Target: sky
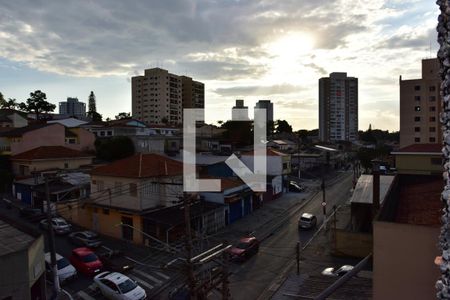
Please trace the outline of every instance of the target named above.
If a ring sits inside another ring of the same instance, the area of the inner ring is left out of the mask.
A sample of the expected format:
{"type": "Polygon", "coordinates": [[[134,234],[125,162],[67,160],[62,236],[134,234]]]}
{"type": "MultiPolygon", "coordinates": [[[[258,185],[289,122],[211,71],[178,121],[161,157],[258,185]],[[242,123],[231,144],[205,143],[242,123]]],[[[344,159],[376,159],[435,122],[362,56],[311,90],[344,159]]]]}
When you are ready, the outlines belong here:
{"type": "Polygon", "coordinates": [[[117,0],[33,1],[15,0],[0,2],[0,92],[7,98],[15,98],[20,102],[25,101],[32,91],[39,89],[46,93],[48,101],[56,104],[68,97],[75,97],[86,103],[90,92],[94,90],[97,100],[97,111],[105,117],[113,118],[118,112],[131,112],[131,77],[143,74],[145,68],[161,67],[179,75],[186,75],[205,83],[205,109],[206,121],[214,123],[231,119],[231,109],[236,99],[243,99],[251,109],[259,99],[270,99],[274,104],[274,119],[285,119],[296,129],[318,129],[318,79],[332,72],[345,72],[359,80],[359,129],[370,127],[393,131],[399,129],[399,75],[406,79],[420,78],[421,59],[436,56],[437,48],[435,28],[439,11],[433,0],[332,0],[191,0],[129,1],[117,0]]]}

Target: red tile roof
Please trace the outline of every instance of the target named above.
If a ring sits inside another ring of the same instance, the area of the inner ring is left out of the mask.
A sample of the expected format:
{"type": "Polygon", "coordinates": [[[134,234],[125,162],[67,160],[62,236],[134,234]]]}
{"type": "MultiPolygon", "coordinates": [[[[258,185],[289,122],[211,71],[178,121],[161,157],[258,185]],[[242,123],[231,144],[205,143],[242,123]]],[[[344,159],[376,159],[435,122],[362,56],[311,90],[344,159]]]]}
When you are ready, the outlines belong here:
{"type": "Polygon", "coordinates": [[[20,153],[11,157],[12,160],[34,160],[53,159],[72,158],[93,157],[93,155],[61,146],[40,146],[42,147],[35,148],[31,150],[20,153]]]}
{"type": "Polygon", "coordinates": [[[92,175],[109,176],[132,178],[142,178],[166,176],[174,176],[183,174],[183,163],[169,158],[165,156],[153,153],[147,154],[140,154],[140,153],[124,159],[116,161],[107,165],[95,168],[91,173],[92,175]]]}
{"type": "Polygon", "coordinates": [[[395,153],[403,153],[407,152],[412,153],[441,153],[442,148],[442,144],[435,143],[431,144],[430,143],[426,144],[413,144],[399,149],[399,150],[392,152],[395,153]]]}

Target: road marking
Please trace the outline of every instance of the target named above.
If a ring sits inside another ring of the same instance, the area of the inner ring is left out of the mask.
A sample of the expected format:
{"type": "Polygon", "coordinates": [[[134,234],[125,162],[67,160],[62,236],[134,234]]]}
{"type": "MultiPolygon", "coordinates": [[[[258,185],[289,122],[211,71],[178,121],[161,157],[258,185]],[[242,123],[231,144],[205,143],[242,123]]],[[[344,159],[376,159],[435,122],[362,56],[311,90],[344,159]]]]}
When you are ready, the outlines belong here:
{"type": "Polygon", "coordinates": [[[139,283],[143,285],[149,289],[153,289],[154,287],[148,283],[137,277],[132,275],[129,275],[127,276],[133,279],[139,283]]]}
{"type": "Polygon", "coordinates": [[[157,283],[158,284],[162,284],[162,281],[161,281],[150,275],[139,270],[134,270],[135,273],[140,274],[140,275],[145,277],[157,283]]]}
{"type": "Polygon", "coordinates": [[[83,299],[88,300],[94,300],[96,299],[90,296],[86,293],[84,291],[80,291],[76,294],[79,296],[83,299]]]}
{"type": "Polygon", "coordinates": [[[160,272],[157,271],[153,272],[159,275],[159,276],[167,280],[171,279],[170,278],[170,277],[160,272]]]}

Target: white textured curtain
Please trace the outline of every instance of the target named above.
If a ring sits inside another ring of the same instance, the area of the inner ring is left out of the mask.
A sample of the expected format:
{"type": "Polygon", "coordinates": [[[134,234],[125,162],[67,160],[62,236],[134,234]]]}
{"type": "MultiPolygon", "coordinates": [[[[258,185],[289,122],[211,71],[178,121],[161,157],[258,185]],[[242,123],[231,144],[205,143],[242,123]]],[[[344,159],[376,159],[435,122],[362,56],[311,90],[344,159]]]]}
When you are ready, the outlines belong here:
{"type": "Polygon", "coordinates": [[[444,168],[443,177],[446,184],[442,193],[443,208],[442,225],[439,242],[442,253],[442,259],[440,265],[441,277],[436,284],[438,299],[450,299],[450,267],[449,234],[450,212],[449,213],[450,191],[450,164],[449,160],[450,152],[450,66],[450,37],[449,33],[450,25],[450,0],[437,0],[436,2],[440,9],[437,28],[438,37],[437,39],[440,46],[438,53],[438,58],[440,62],[440,75],[442,81],[440,91],[443,102],[443,108],[441,116],[441,121],[443,129],[443,136],[444,146],[442,151],[444,159],[444,168]]]}

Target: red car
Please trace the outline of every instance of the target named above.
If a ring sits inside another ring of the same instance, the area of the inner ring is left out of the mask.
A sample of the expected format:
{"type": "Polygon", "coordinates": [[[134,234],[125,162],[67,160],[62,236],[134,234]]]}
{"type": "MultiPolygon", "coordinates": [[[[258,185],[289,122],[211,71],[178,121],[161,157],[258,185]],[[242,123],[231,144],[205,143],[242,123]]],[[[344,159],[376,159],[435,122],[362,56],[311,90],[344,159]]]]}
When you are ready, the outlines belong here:
{"type": "Polygon", "coordinates": [[[234,261],[243,261],[256,254],[259,250],[259,246],[260,242],[254,237],[243,237],[245,238],[241,238],[238,244],[230,249],[229,252],[231,255],[231,259],[234,261]]]}
{"type": "Polygon", "coordinates": [[[72,254],[70,258],[71,264],[81,273],[88,275],[94,275],[100,272],[103,267],[102,263],[97,256],[91,249],[84,247],[80,248],[72,249],[72,254]]]}

